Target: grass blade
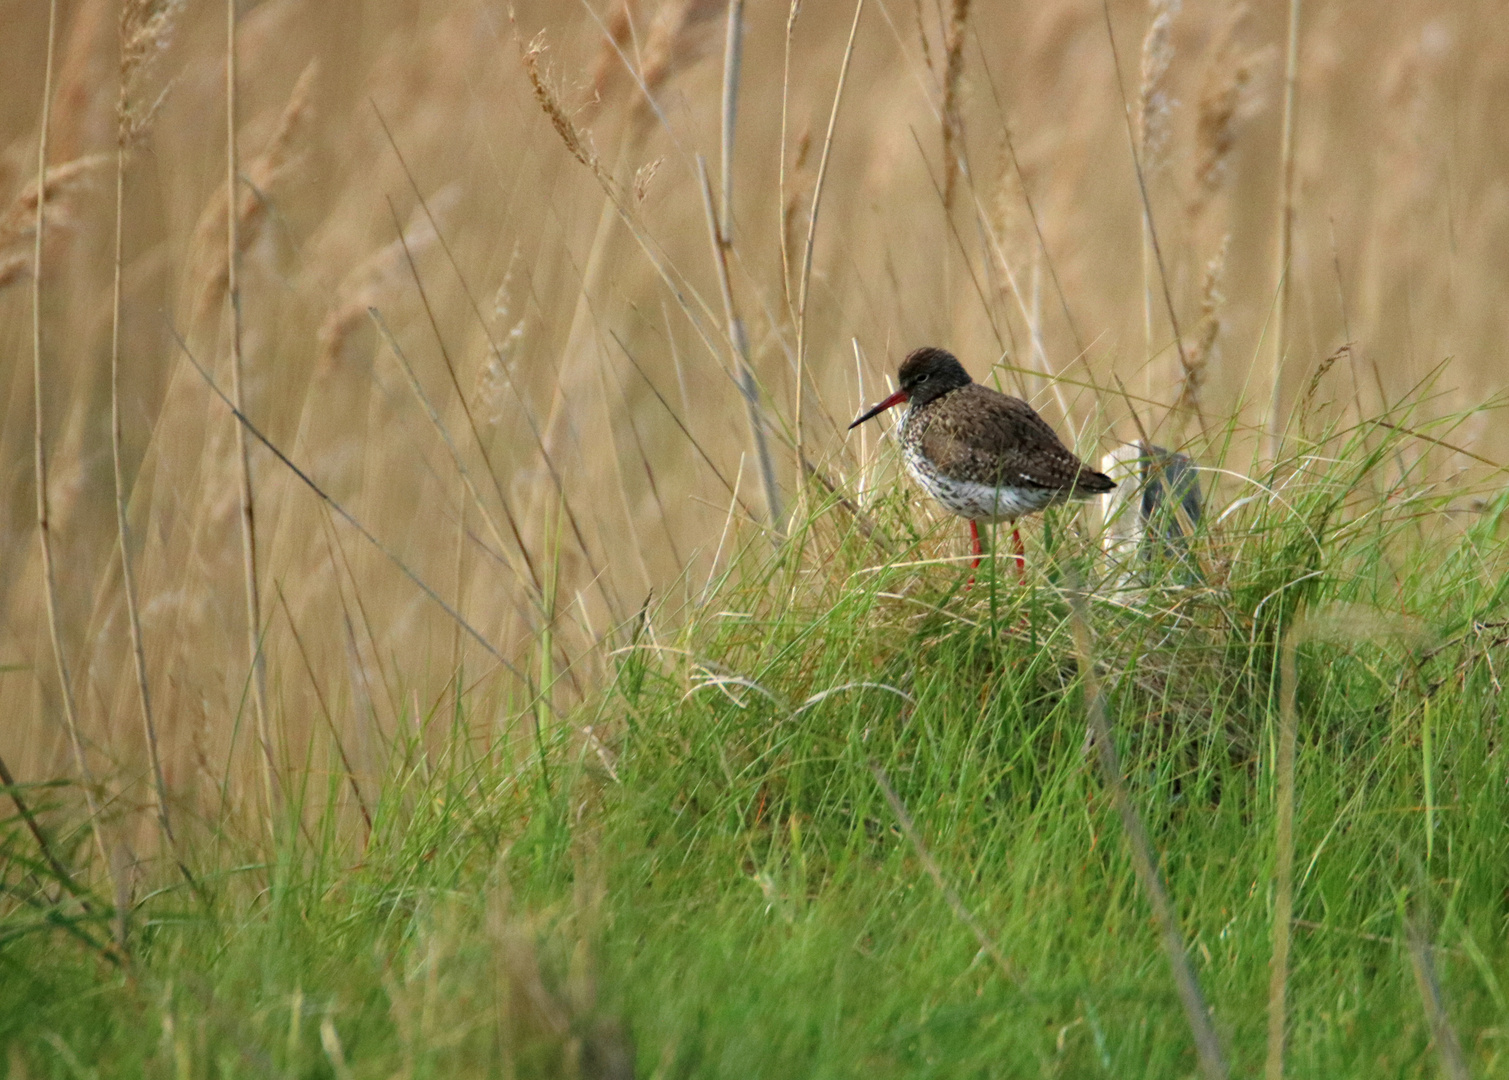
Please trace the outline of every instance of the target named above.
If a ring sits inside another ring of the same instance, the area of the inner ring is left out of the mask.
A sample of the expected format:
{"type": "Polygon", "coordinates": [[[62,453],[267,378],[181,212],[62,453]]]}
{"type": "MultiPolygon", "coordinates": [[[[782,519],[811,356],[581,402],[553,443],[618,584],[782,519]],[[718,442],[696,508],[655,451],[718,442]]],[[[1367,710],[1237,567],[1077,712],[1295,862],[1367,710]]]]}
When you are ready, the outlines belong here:
{"type": "Polygon", "coordinates": [[[1069,593],[1072,627],[1091,731],[1105,784],[1110,788],[1130,846],[1137,875],[1150,902],[1161,940],[1194,1041],[1202,1072],[1208,1080],[1220,1080],[1228,1075],[1225,1057],[1196,976],[1191,967],[1175,911],[1157,868],[1157,859],[1145,827],[1126,790],[1112,730],[1094,666],[1092,646],[1085,600],[1073,581],[1069,593]]]}

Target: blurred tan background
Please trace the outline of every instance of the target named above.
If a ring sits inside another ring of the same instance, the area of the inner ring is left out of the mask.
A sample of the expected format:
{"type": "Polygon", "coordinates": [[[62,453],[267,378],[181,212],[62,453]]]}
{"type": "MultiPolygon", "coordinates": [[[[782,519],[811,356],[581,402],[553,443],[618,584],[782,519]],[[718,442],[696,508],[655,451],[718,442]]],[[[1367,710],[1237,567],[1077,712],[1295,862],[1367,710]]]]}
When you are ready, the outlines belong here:
{"type": "MultiPolygon", "coordinates": [[[[696,156],[718,189],[725,4],[714,0],[519,3],[516,30],[499,2],[244,2],[238,27],[241,279],[247,412],[257,425],[530,679],[512,676],[386,559],[255,445],[251,451],[270,714],[280,756],[323,769],[336,730],[362,783],[416,715],[448,728],[458,681],[479,740],[513,730],[543,673],[562,707],[602,674],[593,644],[655,597],[695,602],[706,580],[767,511],[725,329],[696,156]],[[378,309],[439,420],[433,420],[367,309],[378,309]],[[520,57],[531,41],[544,95],[559,109],[553,125],[520,57]]],[[[1122,91],[1099,2],[868,0],[861,14],[820,202],[805,323],[804,449],[817,468],[852,492],[860,448],[841,429],[912,346],[949,345],[975,374],[1028,397],[1088,455],[1137,435],[1128,403],[1161,439],[1209,454],[1196,414],[1258,446],[1273,379],[1286,3],[1111,4],[1122,91]],[[1132,141],[1141,155],[1168,291],[1145,242],[1132,141]]],[[[1284,416],[1332,356],[1306,407],[1316,426],[1388,409],[1435,373],[1422,416],[1457,414],[1503,394],[1509,247],[1509,4],[1348,1],[1304,5],[1298,58],[1292,280],[1278,399],[1284,416]]],[[[168,786],[186,806],[257,798],[250,712],[233,422],[173,338],[230,385],[225,263],[224,8],[196,1],[182,9],[133,93],[160,108],[126,163],[121,370],[122,445],[144,648],[168,786]]],[[[117,0],[61,2],[42,292],[44,393],[60,629],[90,763],[120,821],[150,800],[113,513],[109,374],[118,71],[117,0]]],[[[749,2],[732,183],[731,280],[765,409],[782,502],[794,502],[798,284],[814,191],[854,6],[749,2]]],[[[46,3],[0,0],[0,384],[5,394],[0,446],[0,752],[24,780],[73,774],[45,617],[32,478],[31,220],[45,63],[46,3]]],[[[1485,410],[1436,435],[1491,461],[1509,455],[1502,414],[1485,410]]],[[[1446,484],[1473,459],[1446,453],[1431,466],[1446,484]]]]}

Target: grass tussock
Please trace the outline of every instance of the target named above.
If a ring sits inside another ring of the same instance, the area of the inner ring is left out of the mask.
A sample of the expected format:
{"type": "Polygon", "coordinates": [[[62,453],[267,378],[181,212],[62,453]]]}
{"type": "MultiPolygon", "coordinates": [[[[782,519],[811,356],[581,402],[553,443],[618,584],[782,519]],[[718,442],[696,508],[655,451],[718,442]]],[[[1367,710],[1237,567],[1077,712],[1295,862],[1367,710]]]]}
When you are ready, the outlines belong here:
{"type": "Polygon", "coordinates": [[[1509,642],[1500,350],[1509,222],[1494,101],[1509,62],[1487,6],[1272,11],[1238,3],[772,4],[639,0],[587,5],[87,2],[11,12],[0,70],[0,519],[0,745],[0,1057],[14,1075],[938,1076],[1044,1074],[1496,1075],[1505,1065],[1503,654],[1509,642]],[[888,387],[896,358],[924,342],[950,346],[978,379],[1028,397],[1088,461],[1151,443],[1194,460],[1204,502],[1156,520],[1165,536],[1142,545],[1094,508],[1053,511],[1029,532],[1029,587],[995,559],[966,590],[965,536],[908,488],[885,430],[845,426],[888,387]]]}
{"type": "Polygon", "coordinates": [[[775,554],[751,531],[693,609],[656,602],[608,635],[603,684],[562,723],[479,738],[470,702],[407,706],[384,752],[368,834],[349,828],[344,767],[334,755],[308,760],[273,837],[227,828],[191,856],[203,888],[139,886],[129,910],[131,959],[118,969],[105,949],[105,909],[47,900],[51,876],[12,835],[9,892],[32,901],[7,919],[6,1019],[23,1060],[49,1053],[44,1029],[82,1056],[147,1071],[250,1054],[271,1068],[605,1076],[808,1071],[894,1076],[1047,1064],[1057,1072],[1191,1071],[1194,1051],[1109,789],[1096,767],[1072,609],[1085,608],[1085,651],[1121,762],[1127,805],[1147,832],[1219,1043],[1242,1072],[1263,1058],[1270,969],[1275,741],[1290,714],[1297,743],[1291,975],[1286,980],[1290,1070],[1351,1076],[1382,1061],[1413,1074],[1446,1023],[1465,1056],[1491,1071],[1501,971],[1499,823],[1506,812],[1498,660],[1506,632],[1502,500],[1429,558],[1414,543],[1425,501],[1385,478],[1402,437],[1372,425],[1342,434],[1326,461],[1306,454],[1262,482],[1276,493],[1201,529],[1189,550],[1204,582],[1191,586],[1182,561],[1142,563],[1124,588],[1108,582],[1077,514],[1051,514],[1023,590],[1009,560],[990,561],[970,594],[948,536],[922,529],[902,492],[868,508],[902,549],[884,558],[837,500],[825,500],[775,554]],[[1430,1009],[1419,995],[1420,956],[1429,958],[1430,1009]]]}

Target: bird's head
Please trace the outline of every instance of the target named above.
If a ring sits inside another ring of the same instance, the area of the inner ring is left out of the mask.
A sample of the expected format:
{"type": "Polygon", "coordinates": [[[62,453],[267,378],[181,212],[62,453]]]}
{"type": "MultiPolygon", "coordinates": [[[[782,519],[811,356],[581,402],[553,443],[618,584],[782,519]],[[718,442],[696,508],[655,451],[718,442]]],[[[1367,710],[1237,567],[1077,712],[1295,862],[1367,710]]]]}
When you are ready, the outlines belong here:
{"type": "Polygon", "coordinates": [[[911,352],[901,364],[898,374],[899,389],[863,414],[850,425],[851,429],[898,404],[909,403],[914,407],[924,405],[942,395],[971,383],[972,379],[957,359],[948,351],[933,347],[924,347],[911,352]]]}

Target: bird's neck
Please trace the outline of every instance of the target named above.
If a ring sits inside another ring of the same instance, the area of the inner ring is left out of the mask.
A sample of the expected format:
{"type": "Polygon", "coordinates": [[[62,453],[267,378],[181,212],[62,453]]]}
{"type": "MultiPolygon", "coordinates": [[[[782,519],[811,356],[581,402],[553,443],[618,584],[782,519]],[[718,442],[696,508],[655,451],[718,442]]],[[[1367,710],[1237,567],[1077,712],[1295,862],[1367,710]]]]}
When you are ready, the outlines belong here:
{"type": "Polygon", "coordinates": [[[940,403],[971,384],[965,383],[960,385],[950,386],[936,390],[923,396],[912,398],[909,402],[909,413],[921,410],[940,403]]]}

